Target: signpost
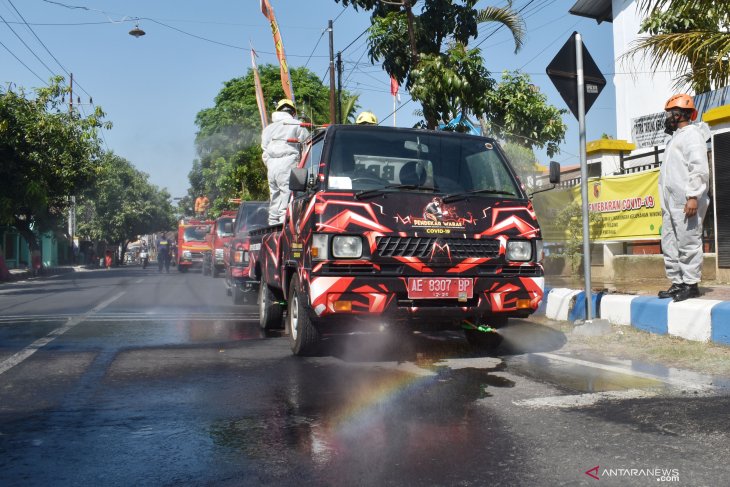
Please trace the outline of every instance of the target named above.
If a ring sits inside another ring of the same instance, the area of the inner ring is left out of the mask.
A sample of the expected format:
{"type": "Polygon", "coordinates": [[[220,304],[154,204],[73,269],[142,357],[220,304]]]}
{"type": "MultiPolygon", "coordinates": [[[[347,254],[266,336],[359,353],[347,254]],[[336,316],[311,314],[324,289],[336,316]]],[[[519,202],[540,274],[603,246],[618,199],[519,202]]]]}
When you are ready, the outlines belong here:
{"type": "Polygon", "coordinates": [[[579,134],[583,230],[583,245],[586,309],[586,322],[594,319],[592,304],[590,249],[588,186],[587,182],[588,178],[586,148],[585,115],[599,95],[606,83],[605,79],[582,42],[582,37],[578,32],[574,32],[547,67],[546,72],[570,109],[579,122],[579,134]]]}

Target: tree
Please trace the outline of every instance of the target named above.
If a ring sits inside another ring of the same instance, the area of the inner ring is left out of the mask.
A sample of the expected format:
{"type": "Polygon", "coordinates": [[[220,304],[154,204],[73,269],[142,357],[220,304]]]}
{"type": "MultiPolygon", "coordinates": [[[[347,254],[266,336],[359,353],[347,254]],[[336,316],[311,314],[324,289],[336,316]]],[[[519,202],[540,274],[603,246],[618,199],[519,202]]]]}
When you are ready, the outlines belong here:
{"type": "MultiPolygon", "coordinates": [[[[198,111],[195,122],[199,129],[196,138],[197,158],[189,175],[190,187],[189,196],[193,199],[201,193],[206,194],[211,201],[211,214],[215,215],[228,206],[228,199],[235,198],[262,200],[268,199],[268,187],[265,167],[261,159],[260,134],[262,129],[255,97],[253,71],[249,69],[247,76],[227,80],[215,99],[215,106],[198,111]]],[[[314,73],[305,68],[292,68],[290,72],[293,82],[300,118],[306,118],[317,124],[329,122],[329,90],[314,73]]],[[[280,80],[279,66],[261,65],[259,70],[263,91],[268,109],[273,109],[278,101],[285,97],[280,80]]],[[[343,113],[350,119],[357,109],[357,97],[343,90],[343,113]]]]}
{"type": "Polygon", "coordinates": [[[652,70],[668,65],[679,74],[676,80],[677,87],[691,87],[697,94],[730,84],[730,2],[710,0],[642,0],[639,7],[645,16],[640,32],[648,35],[637,40],[634,46],[627,53],[623,59],[630,59],[639,56],[649,57],[652,70]]]}
{"type": "Polygon", "coordinates": [[[510,163],[517,173],[521,181],[525,186],[528,192],[532,192],[536,187],[536,176],[541,173],[539,164],[533,150],[520,144],[510,141],[506,141],[501,145],[510,163]]]}
{"type": "Polygon", "coordinates": [[[32,254],[39,251],[38,234],[61,228],[67,207],[68,197],[79,193],[96,174],[96,164],[101,152],[97,129],[102,127],[109,128],[111,124],[102,122],[104,114],[100,107],[96,107],[91,115],[83,117],[76,111],[67,111],[62,100],[67,88],[62,86],[63,77],[55,77],[50,80],[49,86],[35,90],[35,98],[29,98],[23,90],[0,90],[0,223],[13,225],[28,243],[32,254]]]}
{"type": "Polygon", "coordinates": [[[531,81],[528,74],[517,72],[504,72],[500,83],[492,90],[486,93],[485,100],[487,105],[485,119],[487,131],[498,137],[531,149],[535,147],[542,148],[547,147],[547,154],[550,158],[559,152],[559,144],[564,141],[567,126],[562,120],[562,115],[569,112],[565,109],[559,109],[547,103],[547,98],[531,81]]]}
{"type": "Polygon", "coordinates": [[[129,243],[141,235],[172,229],[175,224],[174,212],[169,193],[150,183],[148,175],[138,170],[127,160],[110,152],[102,156],[97,177],[85,194],[79,211],[85,216],[79,219],[79,233],[95,240],[101,240],[120,245],[124,254],[129,243]]]}
{"type": "Polygon", "coordinates": [[[493,22],[506,27],[513,36],[516,52],[521,47],[524,37],[524,22],[521,16],[511,8],[511,1],[504,7],[490,7],[479,10],[474,7],[478,0],[425,0],[419,15],[414,15],[411,6],[415,2],[406,0],[401,3],[372,0],[334,0],[346,6],[351,5],[372,12],[372,24],[369,37],[369,51],[371,62],[381,62],[385,71],[408,89],[415,100],[421,102],[427,127],[434,129],[440,121],[449,121],[459,113],[470,112],[481,115],[484,109],[483,94],[491,88],[493,82],[483,64],[480,50],[467,48],[470,40],[477,38],[479,24],[493,22]]]}

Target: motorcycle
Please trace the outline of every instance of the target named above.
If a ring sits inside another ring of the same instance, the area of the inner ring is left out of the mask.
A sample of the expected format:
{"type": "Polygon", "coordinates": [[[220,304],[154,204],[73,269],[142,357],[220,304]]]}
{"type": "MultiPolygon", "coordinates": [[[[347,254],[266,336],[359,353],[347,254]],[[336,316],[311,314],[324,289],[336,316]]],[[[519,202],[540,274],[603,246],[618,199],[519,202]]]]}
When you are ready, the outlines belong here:
{"type": "Polygon", "coordinates": [[[147,266],[149,262],[149,256],[147,250],[142,250],[140,253],[140,260],[142,264],[142,268],[145,269],[147,266]]]}

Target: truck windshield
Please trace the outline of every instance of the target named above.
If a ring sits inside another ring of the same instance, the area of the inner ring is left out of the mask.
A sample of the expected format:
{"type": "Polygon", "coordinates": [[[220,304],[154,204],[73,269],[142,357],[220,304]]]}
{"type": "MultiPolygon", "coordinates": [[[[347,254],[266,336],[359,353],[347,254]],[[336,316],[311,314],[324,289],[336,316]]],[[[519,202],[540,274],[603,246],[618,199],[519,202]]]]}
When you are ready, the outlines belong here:
{"type": "Polygon", "coordinates": [[[222,218],[218,220],[217,227],[217,235],[220,237],[227,237],[232,235],[232,231],[226,232],[225,229],[226,225],[228,224],[228,228],[231,229],[235,218],[222,218]]]}
{"type": "Polygon", "coordinates": [[[268,226],[268,202],[246,202],[239,212],[239,218],[236,222],[236,226],[235,233],[247,232],[262,227],[268,226]]]}
{"type": "Polygon", "coordinates": [[[205,235],[210,232],[210,226],[206,225],[198,225],[196,226],[190,226],[185,228],[183,236],[185,242],[198,241],[205,241],[205,235]]]}
{"type": "Polygon", "coordinates": [[[384,130],[378,127],[359,130],[341,130],[336,132],[330,154],[329,172],[327,176],[328,189],[364,191],[393,188],[390,190],[431,190],[452,195],[463,193],[503,198],[521,198],[523,195],[509,169],[507,163],[491,139],[450,133],[394,130],[384,130]]]}

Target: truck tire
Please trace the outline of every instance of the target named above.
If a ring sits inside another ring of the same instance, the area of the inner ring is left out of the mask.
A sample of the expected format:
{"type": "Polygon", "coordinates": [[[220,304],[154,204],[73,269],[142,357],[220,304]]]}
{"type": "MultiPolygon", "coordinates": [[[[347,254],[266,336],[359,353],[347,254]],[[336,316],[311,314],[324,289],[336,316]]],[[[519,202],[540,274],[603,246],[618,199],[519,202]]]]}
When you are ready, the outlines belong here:
{"type": "Polygon", "coordinates": [[[187,272],[188,269],[187,266],[178,266],[178,268],[179,272],[183,273],[187,272]]]}
{"type": "Polygon", "coordinates": [[[214,279],[219,277],[220,273],[220,271],[215,265],[211,263],[211,268],[210,266],[211,271],[211,275],[214,279]]]}
{"type": "Polygon", "coordinates": [[[265,283],[261,282],[259,286],[258,300],[259,308],[259,314],[260,328],[263,330],[279,329],[283,327],[282,317],[283,315],[283,307],[276,301],[276,297],[271,290],[265,283]]]}
{"type": "Polygon", "coordinates": [[[239,305],[245,304],[246,298],[245,293],[241,290],[237,284],[232,284],[228,289],[230,295],[232,295],[233,301],[234,304],[239,305]]]}
{"type": "Polygon", "coordinates": [[[204,256],[203,259],[201,267],[202,275],[208,275],[209,271],[209,268],[207,256],[204,256]]]}
{"type": "Polygon", "coordinates": [[[299,278],[294,276],[290,285],[290,290],[288,303],[287,324],[293,354],[299,356],[307,356],[315,354],[318,348],[320,337],[319,333],[313,324],[305,305],[305,297],[299,282],[299,278]]]}

